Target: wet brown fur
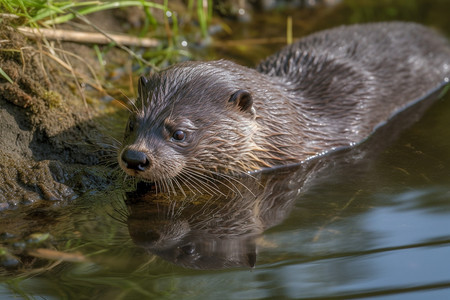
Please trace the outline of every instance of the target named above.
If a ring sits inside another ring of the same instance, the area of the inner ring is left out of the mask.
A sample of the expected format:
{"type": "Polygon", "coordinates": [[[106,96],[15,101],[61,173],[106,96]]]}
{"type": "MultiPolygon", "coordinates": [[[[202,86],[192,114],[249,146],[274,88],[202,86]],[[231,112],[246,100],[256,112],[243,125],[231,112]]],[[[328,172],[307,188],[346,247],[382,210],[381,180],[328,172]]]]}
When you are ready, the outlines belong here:
{"type": "Polygon", "coordinates": [[[267,167],[298,162],[339,147],[351,146],[362,141],[391,116],[444,82],[450,75],[450,48],[448,42],[433,31],[418,24],[395,22],[341,27],[317,33],[302,39],[263,61],[255,70],[224,60],[205,62],[188,62],[176,65],[141,81],[135,110],[131,115],[122,150],[132,149],[146,153],[151,165],[143,172],[127,169],[119,153],[119,163],[128,174],[150,181],[176,180],[165,185],[177,185],[189,182],[196,184],[210,180],[210,175],[252,171],[267,167]],[[247,91],[251,96],[252,101],[249,107],[237,101],[229,101],[233,94],[241,90],[247,91]],[[188,138],[182,143],[171,140],[173,132],[180,129],[186,132],[188,138]]]}

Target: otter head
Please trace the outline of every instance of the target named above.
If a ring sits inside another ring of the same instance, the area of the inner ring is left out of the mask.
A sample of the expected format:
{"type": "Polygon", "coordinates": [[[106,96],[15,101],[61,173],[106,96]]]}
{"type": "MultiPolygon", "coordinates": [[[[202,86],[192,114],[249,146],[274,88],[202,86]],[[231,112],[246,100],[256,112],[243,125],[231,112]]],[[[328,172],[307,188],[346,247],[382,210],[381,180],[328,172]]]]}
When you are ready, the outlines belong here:
{"type": "Polygon", "coordinates": [[[123,145],[118,157],[121,168],[128,174],[152,182],[166,182],[174,178],[179,178],[174,183],[178,185],[189,182],[198,184],[204,181],[205,173],[211,174],[229,171],[240,171],[252,165],[246,163],[251,157],[251,151],[255,148],[252,138],[256,125],[252,94],[240,78],[239,72],[235,72],[236,68],[245,69],[230,62],[217,61],[215,62],[193,62],[177,65],[147,78],[141,77],[138,88],[139,94],[126,128],[123,145]]]}

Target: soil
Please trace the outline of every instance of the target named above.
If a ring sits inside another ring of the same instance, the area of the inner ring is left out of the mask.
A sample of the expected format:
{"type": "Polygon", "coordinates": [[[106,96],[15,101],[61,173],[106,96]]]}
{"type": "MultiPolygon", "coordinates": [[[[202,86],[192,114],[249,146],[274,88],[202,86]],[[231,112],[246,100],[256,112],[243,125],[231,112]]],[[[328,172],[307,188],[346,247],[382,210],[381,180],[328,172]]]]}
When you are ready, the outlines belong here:
{"type": "Polygon", "coordinates": [[[65,201],[73,199],[92,187],[93,183],[101,182],[107,185],[111,178],[95,175],[87,169],[106,168],[99,165],[112,155],[111,151],[100,146],[107,138],[96,120],[101,114],[91,105],[86,104],[78,92],[75,77],[60,63],[55,60],[53,54],[40,42],[30,41],[6,24],[2,24],[0,30],[0,68],[13,80],[13,84],[1,76],[0,85],[0,210],[10,209],[22,204],[31,204],[42,200],[49,201],[65,201]]]}

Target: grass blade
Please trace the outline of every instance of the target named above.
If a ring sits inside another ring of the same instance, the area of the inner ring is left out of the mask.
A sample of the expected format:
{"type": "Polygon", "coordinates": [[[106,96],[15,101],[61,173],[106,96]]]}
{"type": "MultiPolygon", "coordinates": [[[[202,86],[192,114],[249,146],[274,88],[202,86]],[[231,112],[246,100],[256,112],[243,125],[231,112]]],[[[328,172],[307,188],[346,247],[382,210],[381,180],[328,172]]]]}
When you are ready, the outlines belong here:
{"type": "Polygon", "coordinates": [[[14,84],[13,80],[3,71],[3,68],[2,70],[0,66],[0,75],[2,76],[8,81],[12,84],[14,84]]]}

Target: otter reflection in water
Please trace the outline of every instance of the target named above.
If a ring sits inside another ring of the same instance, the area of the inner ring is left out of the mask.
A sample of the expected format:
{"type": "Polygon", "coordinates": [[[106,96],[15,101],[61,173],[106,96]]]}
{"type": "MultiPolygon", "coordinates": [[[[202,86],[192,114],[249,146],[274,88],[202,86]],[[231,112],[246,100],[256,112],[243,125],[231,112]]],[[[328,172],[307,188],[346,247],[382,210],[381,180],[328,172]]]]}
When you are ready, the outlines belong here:
{"type": "MultiPolygon", "coordinates": [[[[302,194],[315,186],[321,186],[327,182],[335,182],[337,178],[343,181],[351,175],[356,178],[361,174],[367,171],[373,158],[389,144],[390,140],[395,140],[397,134],[417,120],[422,114],[445,89],[445,84],[422,99],[398,114],[380,129],[366,142],[354,148],[348,148],[289,167],[270,170],[239,178],[231,187],[229,181],[216,181],[216,187],[223,192],[215,196],[186,193],[186,197],[177,197],[162,193],[149,192],[149,187],[141,186],[134,192],[127,194],[126,203],[129,211],[128,222],[129,233],[136,244],[169,261],[185,267],[203,269],[217,269],[243,266],[253,267],[256,261],[257,245],[256,239],[267,229],[281,223],[289,214],[294,204],[302,194]]],[[[334,199],[324,199],[331,203],[334,199]]]]}
{"type": "MultiPolygon", "coordinates": [[[[169,261],[185,267],[204,269],[217,269],[241,266],[254,267],[256,260],[256,239],[264,230],[281,222],[287,215],[302,186],[301,181],[290,182],[291,177],[284,178],[283,174],[291,174],[291,169],[271,174],[259,174],[254,177],[248,176],[240,179],[241,183],[230,189],[227,182],[223,183],[216,182],[217,188],[224,192],[219,195],[192,195],[188,193],[181,198],[162,193],[156,194],[152,192],[139,192],[148,189],[140,187],[136,192],[128,193],[126,202],[129,210],[128,226],[131,237],[136,244],[169,261]]],[[[302,168],[302,174],[309,173],[302,168]]]]}

